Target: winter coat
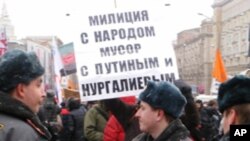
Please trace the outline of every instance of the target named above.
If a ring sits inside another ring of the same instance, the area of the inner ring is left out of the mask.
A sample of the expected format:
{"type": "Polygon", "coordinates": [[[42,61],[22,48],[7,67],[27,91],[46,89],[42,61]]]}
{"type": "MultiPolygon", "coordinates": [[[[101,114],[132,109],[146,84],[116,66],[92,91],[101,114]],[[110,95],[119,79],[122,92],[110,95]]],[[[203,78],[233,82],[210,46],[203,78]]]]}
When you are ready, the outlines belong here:
{"type": "Polygon", "coordinates": [[[32,112],[28,107],[19,101],[12,98],[7,94],[3,93],[0,92],[0,141],[48,141],[51,137],[50,133],[49,132],[46,128],[40,121],[37,115],[32,112]]]}
{"type": "Polygon", "coordinates": [[[190,135],[188,130],[181,121],[182,120],[177,119],[173,121],[169,124],[169,125],[161,134],[158,138],[154,140],[151,135],[144,133],[141,134],[134,138],[132,141],[191,141],[190,135]]]}
{"type": "Polygon", "coordinates": [[[202,108],[200,112],[201,120],[201,132],[203,136],[206,140],[206,141],[210,141],[214,138],[219,134],[219,125],[221,118],[218,111],[217,110],[210,107],[205,107],[207,108],[202,108]]]}
{"type": "Polygon", "coordinates": [[[37,114],[40,120],[46,127],[48,129],[52,136],[52,141],[57,140],[59,136],[59,134],[62,128],[62,126],[60,114],[60,107],[52,100],[47,98],[44,103],[40,108],[38,113],[37,114]]]}
{"type": "Polygon", "coordinates": [[[85,115],[84,122],[84,134],[85,138],[89,141],[102,141],[103,139],[103,135],[104,129],[106,125],[106,123],[109,117],[109,113],[108,112],[105,108],[105,107],[100,104],[94,106],[87,111],[85,115]]]}
{"type": "Polygon", "coordinates": [[[125,135],[123,134],[125,134],[123,129],[121,125],[117,120],[113,114],[109,119],[106,125],[104,132],[104,137],[103,141],[124,141],[125,135]]]}
{"type": "Polygon", "coordinates": [[[84,141],[84,140],[83,121],[86,110],[84,107],[80,107],[77,109],[73,109],[75,110],[70,111],[69,122],[71,126],[72,124],[72,126],[68,128],[70,128],[71,138],[70,136],[71,140],[72,141],[84,141]]]}
{"type": "Polygon", "coordinates": [[[69,113],[68,109],[64,108],[62,108],[60,114],[62,121],[63,128],[60,132],[59,135],[60,141],[70,141],[71,136],[70,127],[69,129],[70,125],[69,121],[70,119],[69,120],[70,115],[70,111],[69,113]]]}

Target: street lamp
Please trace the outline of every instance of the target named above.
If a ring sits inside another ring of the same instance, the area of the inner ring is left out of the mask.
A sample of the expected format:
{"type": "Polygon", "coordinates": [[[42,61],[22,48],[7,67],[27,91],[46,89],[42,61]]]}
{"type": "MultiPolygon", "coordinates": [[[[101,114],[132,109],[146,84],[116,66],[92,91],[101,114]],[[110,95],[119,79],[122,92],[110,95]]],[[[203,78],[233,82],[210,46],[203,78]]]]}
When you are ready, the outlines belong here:
{"type": "Polygon", "coordinates": [[[206,15],[205,15],[202,13],[196,13],[199,15],[204,17],[208,19],[212,19],[206,15]]]}
{"type": "Polygon", "coordinates": [[[171,4],[170,3],[166,3],[166,4],[163,5],[165,6],[171,6],[171,4]]]}

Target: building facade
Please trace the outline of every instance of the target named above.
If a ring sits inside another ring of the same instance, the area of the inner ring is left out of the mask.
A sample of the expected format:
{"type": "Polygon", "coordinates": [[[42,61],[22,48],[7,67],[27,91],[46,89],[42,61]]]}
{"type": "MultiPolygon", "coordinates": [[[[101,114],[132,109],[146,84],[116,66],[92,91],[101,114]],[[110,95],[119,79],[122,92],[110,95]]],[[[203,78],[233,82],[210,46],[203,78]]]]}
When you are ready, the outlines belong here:
{"type": "Polygon", "coordinates": [[[206,19],[202,22],[201,27],[183,31],[178,34],[177,37],[177,41],[175,45],[174,44],[174,48],[176,55],[179,74],[181,79],[185,80],[187,83],[191,85],[194,90],[193,92],[196,93],[209,93],[211,80],[211,72],[213,57],[214,46],[213,45],[213,23],[210,19],[206,19]]]}
{"type": "Polygon", "coordinates": [[[250,58],[249,60],[250,52],[250,47],[249,43],[250,39],[250,0],[215,0],[212,5],[214,12],[213,18],[209,21],[203,21],[200,28],[196,29],[185,30],[179,33],[177,37],[177,42],[174,46],[176,54],[180,78],[186,81],[191,85],[196,87],[198,91],[204,87],[204,94],[210,94],[211,82],[212,77],[211,74],[213,67],[214,57],[215,53],[215,49],[218,48],[221,50],[222,56],[226,70],[229,76],[233,76],[239,74],[245,70],[250,68],[250,58]],[[190,31],[197,32],[194,34],[190,34],[190,31]]]}
{"type": "Polygon", "coordinates": [[[218,47],[222,48],[221,49],[222,55],[226,69],[229,75],[233,76],[249,68],[250,66],[249,54],[250,26],[250,0],[219,0],[221,1],[216,0],[213,6],[215,17],[219,17],[217,19],[217,26],[221,27],[219,36],[217,40],[220,40],[220,43],[218,47]],[[222,16],[217,16],[220,15],[222,16]]]}

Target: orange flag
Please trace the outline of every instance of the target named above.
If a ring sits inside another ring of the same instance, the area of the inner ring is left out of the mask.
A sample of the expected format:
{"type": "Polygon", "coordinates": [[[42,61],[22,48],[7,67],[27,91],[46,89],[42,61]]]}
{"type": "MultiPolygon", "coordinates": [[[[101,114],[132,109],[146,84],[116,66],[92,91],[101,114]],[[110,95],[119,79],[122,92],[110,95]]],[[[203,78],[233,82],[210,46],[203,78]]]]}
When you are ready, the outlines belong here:
{"type": "Polygon", "coordinates": [[[227,75],[226,70],[224,66],[223,59],[222,61],[221,53],[219,49],[217,49],[216,52],[215,60],[214,64],[214,68],[212,74],[213,77],[218,81],[222,83],[223,82],[227,80],[227,75]]]}
{"type": "Polygon", "coordinates": [[[212,73],[212,78],[213,76],[211,87],[211,93],[214,94],[218,94],[218,89],[221,83],[227,80],[228,79],[227,76],[226,70],[224,66],[223,59],[222,61],[221,53],[219,49],[218,50],[217,48],[216,53],[215,59],[214,66],[212,73]]]}

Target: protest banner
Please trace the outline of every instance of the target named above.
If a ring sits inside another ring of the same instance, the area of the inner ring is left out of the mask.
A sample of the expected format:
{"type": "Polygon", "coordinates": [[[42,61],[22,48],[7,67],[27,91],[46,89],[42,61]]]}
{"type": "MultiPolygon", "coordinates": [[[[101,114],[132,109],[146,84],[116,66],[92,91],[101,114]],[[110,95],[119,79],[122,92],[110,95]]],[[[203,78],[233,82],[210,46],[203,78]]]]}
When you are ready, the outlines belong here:
{"type": "Polygon", "coordinates": [[[60,70],[61,77],[62,76],[66,76],[77,72],[76,71],[75,57],[73,43],[67,43],[69,44],[65,44],[61,46],[59,47],[61,48],[58,48],[60,55],[62,59],[63,67],[64,68],[60,70]]]}
{"type": "Polygon", "coordinates": [[[172,82],[179,78],[175,56],[172,44],[169,39],[168,28],[168,17],[164,14],[165,10],[164,8],[160,8],[148,9],[149,8],[139,9],[120,9],[115,9],[95,10],[84,13],[73,22],[75,28],[77,28],[74,38],[74,46],[77,70],[81,100],[86,101],[119,97],[125,96],[138,95],[145,87],[148,80],[159,81],[167,81],[172,82]]]}

